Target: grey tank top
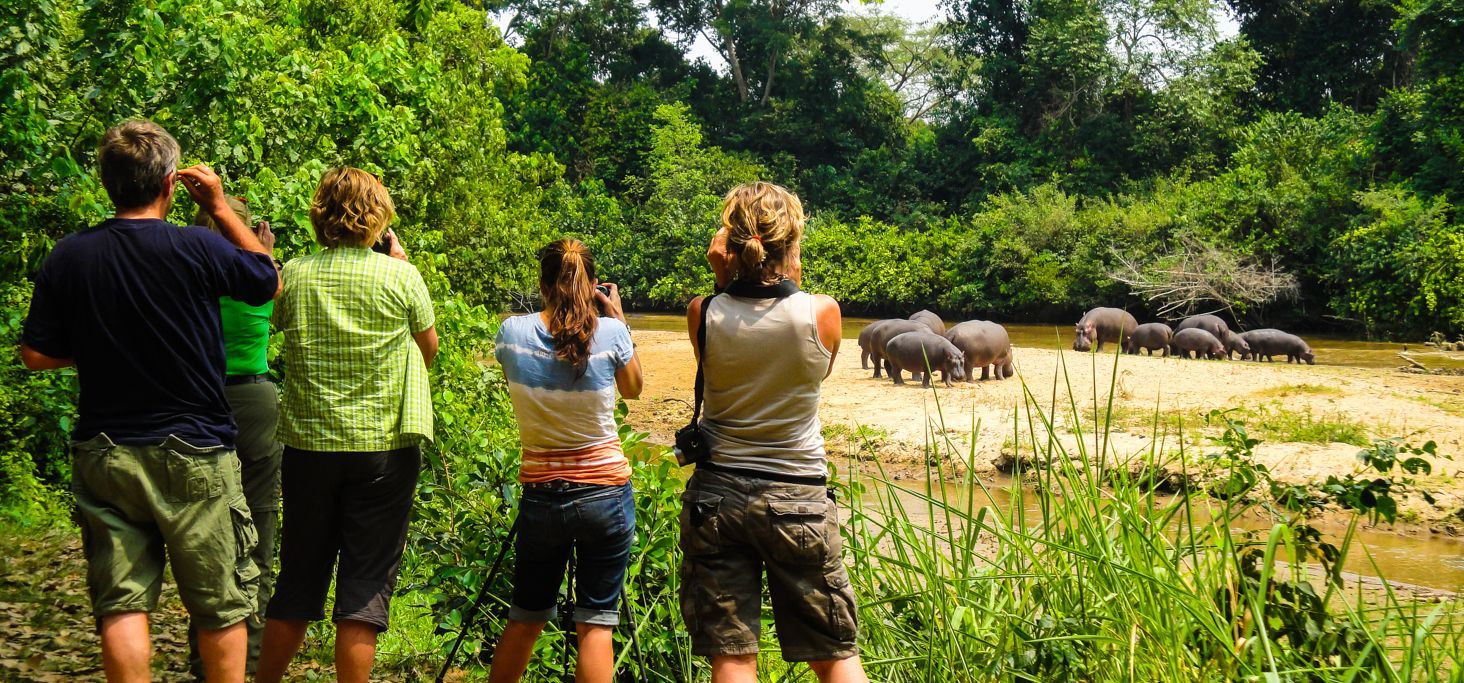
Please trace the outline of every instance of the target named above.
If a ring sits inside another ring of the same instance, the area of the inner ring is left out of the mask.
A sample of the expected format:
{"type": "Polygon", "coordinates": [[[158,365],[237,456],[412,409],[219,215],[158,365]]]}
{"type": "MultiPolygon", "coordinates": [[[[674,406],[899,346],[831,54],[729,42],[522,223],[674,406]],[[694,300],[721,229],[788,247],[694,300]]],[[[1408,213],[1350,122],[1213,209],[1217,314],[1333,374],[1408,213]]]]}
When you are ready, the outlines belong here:
{"type": "Polygon", "coordinates": [[[715,464],[786,475],[815,477],[827,475],[826,455],[818,413],[820,386],[828,371],[831,355],[818,337],[815,297],[799,291],[783,299],[750,299],[723,294],[712,299],[707,315],[706,347],[703,358],[705,377],[703,425],[715,464]]]}

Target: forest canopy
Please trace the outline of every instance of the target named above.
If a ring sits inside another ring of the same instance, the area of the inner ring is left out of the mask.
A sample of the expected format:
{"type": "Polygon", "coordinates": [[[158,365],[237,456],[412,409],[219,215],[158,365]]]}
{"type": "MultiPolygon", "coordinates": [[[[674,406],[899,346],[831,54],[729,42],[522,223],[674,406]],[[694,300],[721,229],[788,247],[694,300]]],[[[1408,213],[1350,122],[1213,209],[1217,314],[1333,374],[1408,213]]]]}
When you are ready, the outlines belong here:
{"type": "Polygon", "coordinates": [[[364,0],[244,0],[237,2],[26,0],[0,8],[0,81],[6,94],[0,127],[0,228],[9,244],[0,273],[13,301],[54,240],[103,216],[108,208],[92,169],[95,145],[106,125],[135,116],[156,119],[179,137],[189,160],[209,162],[279,230],[286,249],[310,249],[306,202],[317,177],[330,164],[355,164],[379,173],[397,198],[406,242],[435,254],[444,285],[467,301],[501,311],[533,298],[529,255],[552,235],[586,238],[635,307],[675,309],[710,285],[699,254],[715,224],[717,199],[734,183],[760,177],[794,188],[810,210],[807,287],[836,296],[850,312],[875,314],[928,306],[960,316],[1063,321],[1093,305],[1121,305],[1144,313],[1222,309],[1243,325],[1263,322],[1412,338],[1464,331],[1464,228],[1456,208],[1464,198],[1464,28],[1459,0],[944,0],[934,21],[916,26],[869,2],[857,7],[831,0],[364,0]],[[1204,284],[1195,291],[1232,293],[1175,304],[1135,285],[1196,254],[1209,255],[1198,271],[1223,277],[1235,263],[1291,284],[1279,294],[1204,284]],[[712,47],[716,63],[692,56],[693,41],[712,47]]]}

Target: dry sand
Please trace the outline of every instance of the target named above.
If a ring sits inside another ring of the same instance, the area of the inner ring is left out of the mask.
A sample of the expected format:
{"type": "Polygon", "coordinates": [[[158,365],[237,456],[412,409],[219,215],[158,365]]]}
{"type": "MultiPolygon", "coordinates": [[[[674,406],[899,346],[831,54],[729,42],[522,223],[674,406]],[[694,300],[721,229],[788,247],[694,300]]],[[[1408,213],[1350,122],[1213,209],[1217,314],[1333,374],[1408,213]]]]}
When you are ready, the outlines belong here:
{"type": "MultiPolygon", "coordinates": [[[[1241,416],[1252,424],[1269,415],[1310,415],[1310,420],[1360,424],[1369,438],[1402,437],[1413,443],[1435,440],[1439,453],[1455,459],[1435,458],[1433,474],[1420,480],[1439,498],[1433,506],[1414,496],[1404,503],[1405,519],[1445,533],[1464,534],[1464,394],[1464,377],[1418,375],[1382,369],[1122,356],[1114,379],[1114,357],[1030,348],[1016,349],[1017,377],[931,390],[912,382],[898,387],[860,367],[859,348],[848,338],[824,387],[820,414],[834,454],[847,455],[858,448],[850,434],[862,426],[865,445],[873,441],[880,462],[913,470],[922,459],[922,448],[944,415],[942,435],[963,458],[974,451],[969,467],[977,474],[990,471],[1001,454],[1012,450],[1015,410],[1024,403],[1023,385],[1044,408],[1057,399],[1057,436],[1075,451],[1069,394],[1085,416],[1082,426],[1090,450],[1093,407],[1107,405],[1110,385],[1114,386],[1115,426],[1107,445],[1110,457],[1131,457],[1151,451],[1155,434],[1151,423],[1157,405],[1166,421],[1183,419],[1190,462],[1218,449],[1205,438],[1219,431],[1204,425],[1204,416],[1213,409],[1247,408],[1254,414],[1241,416]],[[980,423],[972,452],[971,424],[980,423]]],[[[630,423],[665,444],[689,416],[695,368],[685,334],[637,329],[635,336],[646,377],[644,397],[631,403],[630,423]]],[[[1257,434],[1264,440],[1255,455],[1282,480],[1311,482],[1358,471],[1357,446],[1341,443],[1285,443],[1257,434]]],[[[1178,441],[1171,426],[1163,437],[1160,453],[1178,451],[1178,441]]]]}

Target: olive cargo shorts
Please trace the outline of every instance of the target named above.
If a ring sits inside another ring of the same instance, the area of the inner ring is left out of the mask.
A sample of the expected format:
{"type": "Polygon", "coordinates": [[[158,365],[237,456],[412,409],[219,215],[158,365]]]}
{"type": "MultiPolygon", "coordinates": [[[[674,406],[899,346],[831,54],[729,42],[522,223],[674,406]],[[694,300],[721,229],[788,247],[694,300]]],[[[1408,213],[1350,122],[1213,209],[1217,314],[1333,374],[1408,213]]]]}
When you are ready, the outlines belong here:
{"type": "Polygon", "coordinates": [[[131,612],[152,612],[157,606],[166,561],[170,561],[182,600],[197,627],[216,630],[240,622],[255,612],[258,570],[250,556],[258,540],[240,483],[240,463],[234,451],[223,446],[197,447],[171,435],[156,446],[117,445],[104,434],[73,444],[73,488],[86,559],[89,592],[95,617],[131,612]]]}
{"type": "Polygon", "coordinates": [[[699,656],[744,655],[759,652],[762,572],[766,570],[777,635],[785,661],[841,660],[857,654],[855,597],[841,558],[842,543],[835,504],[822,486],[783,483],[699,469],[687,484],[680,518],[682,559],[681,614],[691,635],[693,653],[699,656]]]}

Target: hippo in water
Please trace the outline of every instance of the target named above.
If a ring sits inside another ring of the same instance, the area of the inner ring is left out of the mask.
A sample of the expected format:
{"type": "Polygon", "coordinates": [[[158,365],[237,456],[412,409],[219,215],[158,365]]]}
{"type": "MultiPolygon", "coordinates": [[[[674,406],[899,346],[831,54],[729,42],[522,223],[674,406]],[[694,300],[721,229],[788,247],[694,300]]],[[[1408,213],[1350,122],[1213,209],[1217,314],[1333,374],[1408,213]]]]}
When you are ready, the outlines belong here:
{"type": "Polygon", "coordinates": [[[908,320],[892,319],[875,324],[875,329],[871,331],[869,342],[870,346],[869,356],[874,366],[873,378],[879,378],[884,362],[885,347],[892,338],[904,333],[914,331],[924,331],[929,332],[929,327],[921,322],[908,320]]]}
{"type": "Polygon", "coordinates": [[[1091,349],[1101,351],[1105,342],[1113,342],[1123,344],[1138,326],[1136,319],[1129,313],[1121,309],[1105,307],[1099,307],[1088,311],[1075,326],[1075,339],[1073,345],[1075,351],[1086,352],[1091,349]]]}
{"type": "MultiPolygon", "coordinates": [[[[858,337],[858,344],[861,350],[861,368],[865,369],[869,369],[869,358],[878,358],[873,345],[874,333],[881,325],[900,319],[886,319],[873,322],[863,328],[858,337]]],[[[877,370],[879,364],[877,359],[875,365],[877,370]]]]}
{"type": "Polygon", "coordinates": [[[1240,336],[1249,344],[1251,357],[1258,361],[1263,357],[1270,362],[1275,355],[1285,355],[1288,362],[1315,364],[1314,353],[1302,339],[1295,335],[1278,330],[1268,328],[1245,332],[1240,336]]]}
{"type": "Polygon", "coordinates": [[[1205,330],[1197,328],[1189,328],[1175,332],[1171,342],[1171,352],[1185,358],[1190,358],[1193,352],[1197,358],[1225,359],[1225,346],[1216,337],[1205,330]]]}
{"type": "Polygon", "coordinates": [[[965,379],[965,358],[963,353],[943,336],[933,334],[927,328],[901,334],[892,338],[887,344],[885,350],[886,369],[896,385],[904,383],[901,377],[901,370],[923,373],[922,386],[929,388],[933,371],[941,371],[943,384],[948,387],[952,386],[952,380],[960,381],[965,379]],[[931,371],[926,373],[927,360],[931,371]]]}
{"type": "Polygon", "coordinates": [[[1174,331],[1167,325],[1163,323],[1145,323],[1137,327],[1124,346],[1124,352],[1135,356],[1142,350],[1146,350],[1151,357],[1154,350],[1161,350],[1163,356],[1167,357],[1169,352],[1169,345],[1174,331]]]}
{"type": "Polygon", "coordinates": [[[1242,335],[1227,329],[1224,336],[1220,338],[1225,347],[1226,355],[1227,359],[1233,359],[1238,355],[1243,360],[1247,359],[1251,354],[1251,347],[1242,335]]]}
{"type": "Polygon", "coordinates": [[[1186,329],[1196,328],[1205,330],[1218,340],[1224,341],[1229,330],[1228,324],[1222,319],[1214,315],[1204,314],[1187,317],[1175,328],[1176,332],[1186,329]]]}
{"type": "Polygon", "coordinates": [[[936,314],[928,310],[922,310],[910,315],[909,320],[920,322],[928,326],[931,332],[938,335],[945,335],[946,329],[943,320],[936,314]]]}
{"type": "Polygon", "coordinates": [[[976,381],[974,370],[977,366],[981,368],[981,380],[987,380],[992,372],[997,380],[1013,376],[1012,348],[1008,333],[1001,325],[988,321],[968,321],[952,326],[944,336],[965,355],[964,371],[966,382],[976,381]]]}

